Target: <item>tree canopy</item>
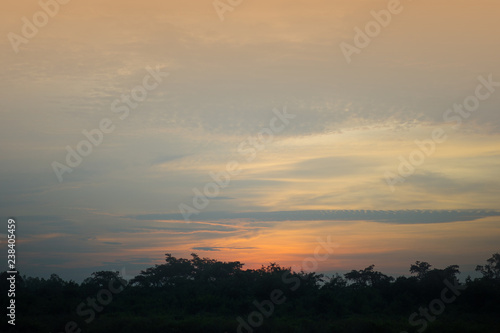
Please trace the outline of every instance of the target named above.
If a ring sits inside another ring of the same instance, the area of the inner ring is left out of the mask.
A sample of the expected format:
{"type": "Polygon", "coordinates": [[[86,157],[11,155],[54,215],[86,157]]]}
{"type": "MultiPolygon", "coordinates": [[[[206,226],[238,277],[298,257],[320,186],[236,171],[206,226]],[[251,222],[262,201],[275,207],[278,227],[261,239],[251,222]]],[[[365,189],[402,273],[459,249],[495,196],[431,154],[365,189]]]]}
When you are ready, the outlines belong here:
{"type": "MultiPolygon", "coordinates": [[[[374,265],[329,277],[315,272],[294,271],[277,263],[271,263],[256,269],[244,269],[244,264],[238,261],[226,262],[191,254],[191,258],[178,258],[166,253],[165,262],[143,270],[128,282],[115,271],[98,271],[93,273],[80,284],[73,281],[65,281],[54,273],[47,279],[27,276],[17,279],[17,311],[20,317],[14,330],[4,322],[0,326],[1,332],[65,332],[66,325],[74,322],[82,332],[235,332],[295,332],[415,332],[425,328],[427,332],[494,332],[495,327],[500,327],[498,315],[500,307],[500,253],[494,254],[476,269],[483,276],[473,279],[468,277],[464,284],[458,282],[459,265],[452,265],[439,269],[422,260],[410,265],[409,271],[413,276],[391,277],[376,270],[374,265]],[[420,311],[435,311],[436,302],[442,302],[444,307],[433,321],[427,321],[420,311]],[[251,326],[258,320],[260,325],[251,326]]],[[[7,272],[0,274],[2,289],[7,287],[7,272]]]]}

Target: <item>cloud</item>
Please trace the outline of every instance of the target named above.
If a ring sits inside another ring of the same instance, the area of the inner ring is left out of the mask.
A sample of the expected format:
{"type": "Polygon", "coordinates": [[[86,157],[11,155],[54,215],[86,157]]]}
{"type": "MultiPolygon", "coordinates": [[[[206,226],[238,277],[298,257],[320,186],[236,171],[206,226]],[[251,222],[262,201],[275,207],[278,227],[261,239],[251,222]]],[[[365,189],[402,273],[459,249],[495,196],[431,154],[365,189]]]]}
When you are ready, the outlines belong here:
{"type": "Polygon", "coordinates": [[[449,196],[463,193],[478,192],[482,192],[488,189],[488,184],[484,183],[474,183],[466,179],[456,179],[442,173],[429,171],[420,171],[408,178],[408,183],[417,188],[421,188],[433,193],[438,192],[449,196]]]}
{"type": "Polygon", "coordinates": [[[222,196],[218,196],[212,199],[215,200],[233,200],[237,198],[232,197],[222,196]]]}
{"type": "MultiPolygon", "coordinates": [[[[0,126],[2,169],[0,173],[0,215],[18,217],[19,235],[33,263],[97,267],[102,260],[132,258],[131,251],[140,249],[141,256],[161,254],[166,243],[180,253],[195,248],[224,254],[220,239],[233,238],[235,243],[282,228],[268,240],[272,245],[287,228],[320,224],[327,229],[357,221],[392,224],[435,224],[425,229],[457,226],[437,223],[474,220],[497,215],[497,211],[475,210],[499,206],[498,177],[499,89],[456,130],[449,130],[449,139],[393,194],[382,179],[384,172],[398,169],[398,155],[407,156],[415,148],[414,141],[427,139],[434,128],[443,125],[443,112],[474,92],[479,74],[498,80],[498,43],[490,33],[499,30],[498,2],[486,1],[448,6],[435,2],[409,2],[400,19],[394,21],[347,65],[338,45],[341,41],[352,42],[355,27],[364,27],[372,11],[381,10],[388,2],[312,0],[308,2],[254,0],[228,13],[222,24],[210,3],[153,0],[145,2],[123,0],[118,8],[113,2],[90,0],[71,3],[16,55],[5,37],[0,42],[3,52],[0,84],[2,119],[0,126]],[[179,203],[193,203],[194,189],[213,181],[209,172],[222,172],[230,159],[245,160],[237,152],[239,143],[270,125],[273,109],[285,106],[295,117],[251,163],[242,163],[243,169],[190,225],[177,213],[179,203]],[[59,184],[50,164],[54,161],[66,162],[66,145],[75,148],[85,137],[81,130],[92,130],[102,118],[111,118],[117,128],[59,184]],[[122,121],[110,105],[143,81],[145,67],[159,65],[172,74],[122,121]],[[77,263],[67,259],[79,254],[77,263]]],[[[22,17],[34,14],[21,2],[9,1],[8,10],[0,11],[1,30],[20,33],[22,17]]],[[[466,235],[478,228],[472,222],[466,235]]],[[[262,252],[272,257],[277,250],[262,252]]],[[[383,226],[370,224],[375,231],[383,226]]],[[[483,235],[497,236],[488,230],[483,235]]]]}
{"type": "Polygon", "coordinates": [[[189,154],[184,154],[182,155],[174,155],[160,156],[153,160],[152,165],[163,164],[172,161],[184,158],[185,157],[189,156],[189,154]]]}
{"type": "Polygon", "coordinates": [[[194,247],[193,250],[208,251],[220,251],[220,249],[215,247],[194,247]]]}
{"type": "MultiPolygon", "coordinates": [[[[244,213],[218,212],[201,212],[199,215],[191,217],[193,221],[243,220],[258,221],[369,221],[382,223],[401,224],[420,224],[441,223],[463,221],[472,221],[491,216],[500,216],[500,212],[493,210],[303,210],[301,211],[248,212],[244,213]]],[[[181,214],[145,214],[141,215],[132,215],[127,217],[139,220],[165,220],[182,221],[183,218],[181,214]]]]}
{"type": "Polygon", "coordinates": [[[193,247],[193,250],[208,251],[214,251],[231,250],[241,250],[256,249],[256,247],[193,247]]]}

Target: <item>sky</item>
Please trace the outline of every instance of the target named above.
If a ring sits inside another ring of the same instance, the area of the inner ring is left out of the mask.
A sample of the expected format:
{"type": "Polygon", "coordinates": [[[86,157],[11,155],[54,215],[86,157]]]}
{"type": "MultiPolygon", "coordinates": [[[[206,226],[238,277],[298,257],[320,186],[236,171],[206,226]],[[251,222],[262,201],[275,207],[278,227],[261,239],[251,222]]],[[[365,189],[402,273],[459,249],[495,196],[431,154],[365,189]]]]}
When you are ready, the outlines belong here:
{"type": "Polygon", "coordinates": [[[389,275],[408,275],[409,265],[420,259],[439,269],[456,263],[468,275],[500,249],[500,114],[500,40],[495,36],[500,29],[498,1],[360,0],[252,0],[136,1],[124,0],[3,1],[0,7],[0,150],[0,208],[2,247],[6,252],[7,218],[16,218],[17,270],[30,276],[48,277],[52,273],[78,281],[99,270],[118,270],[128,277],[163,261],[165,253],[188,259],[191,253],[224,261],[241,261],[248,269],[274,262],[300,269],[316,252],[322,254],[314,269],[329,274],[374,266],[389,275]],[[316,250],[327,238],[336,245],[334,251],[316,250]]]}

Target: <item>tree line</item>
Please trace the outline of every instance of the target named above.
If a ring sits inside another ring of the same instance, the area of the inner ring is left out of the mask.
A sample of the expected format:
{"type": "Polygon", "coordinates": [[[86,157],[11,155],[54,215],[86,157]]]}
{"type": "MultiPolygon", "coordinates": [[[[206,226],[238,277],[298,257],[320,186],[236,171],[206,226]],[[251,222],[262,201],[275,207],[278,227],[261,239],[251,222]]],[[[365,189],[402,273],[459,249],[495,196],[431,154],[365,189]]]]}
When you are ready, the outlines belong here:
{"type": "MultiPolygon", "coordinates": [[[[458,282],[459,265],[451,265],[442,269],[434,268],[429,263],[418,261],[410,265],[411,276],[391,277],[376,270],[374,265],[347,273],[328,276],[314,272],[294,271],[275,262],[257,269],[245,269],[240,261],[224,262],[192,254],[190,259],[176,257],[166,253],[165,262],[146,269],[129,281],[125,281],[119,272],[107,271],[94,272],[80,284],[73,281],[65,281],[54,273],[48,279],[24,276],[16,280],[16,328],[3,321],[0,327],[2,332],[185,332],[417,332],[500,332],[500,253],[496,253],[483,264],[475,268],[482,276],[474,279],[467,277],[463,283],[458,282]]],[[[2,293],[8,289],[7,272],[2,272],[0,278],[2,293]]]]}

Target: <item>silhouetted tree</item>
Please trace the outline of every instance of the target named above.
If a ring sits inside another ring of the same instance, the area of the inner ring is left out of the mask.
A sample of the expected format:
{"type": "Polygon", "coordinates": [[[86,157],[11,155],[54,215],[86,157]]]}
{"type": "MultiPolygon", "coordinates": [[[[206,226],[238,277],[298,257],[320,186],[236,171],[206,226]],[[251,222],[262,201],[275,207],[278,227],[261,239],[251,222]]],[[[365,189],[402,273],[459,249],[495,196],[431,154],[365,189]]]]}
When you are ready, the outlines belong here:
{"type": "Polygon", "coordinates": [[[413,274],[417,274],[417,278],[421,280],[429,270],[432,265],[428,264],[430,263],[424,262],[416,261],[414,265],[413,263],[410,267],[410,273],[413,274]]]}
{"type": "Polygon", "coordinates": [[[392,281],[393,278],[383,274],[380,272],[374,270],[375,265],[371,265],[363,269],[358,271],[354,270],[344,275],[347,280],[351,280],[355,285],[360,286],[375,286],[392,281]]]}
{"type": "MultiPolygon", "coordinates": [[[[445,280],[456,286],[455,280],[460,272],[458,265],[450,265],[443,269],[432,269],[430,264],[418,261],[410,267],[410,272],[418,276],[392,278],[375,270],[375,266],[371,265],[361,270],[353,270],[343,275],[336,274],[329,278],[314,272],[294,271],[277,263],[271,263],[258,269],[244,269],[240,261],[226,262],[201,257],[193,253],[190,259],[178,258],[166,253],[165,263],[141,271],[119,295],[113,295],[111,303],[102,304],[103,289],[108,288],[111,281],[120,278],[118,272],[106,271],[95,272],[80,285],[72,281],[66,282],[54,273],[49,279],[27,277],[15,279],[20,283],[16,289],[16,309],[20,319],[13,328],[4,322],[0,323],[0,332],[62,332],[69,321],[77,321],[84,332],[197,332],[212,333],[238,331],[236,318],[241,317],[249,323],[260,323],[253,332],[339,332],[399,332],[408,322],[408,316],[416,312],[421,314],[423,304],[435,313],[438,298],[444,295],[452,301],[446,304],[446,309],[429,325],[428,332],[496,332],[500,324],[498,313],[500,309],[500,254],[494,254],[484,266],[478,266],[477,270],[483,274],[482,278],[466,279],[467,288],[453,289],[445,280]],[[80,306],[80,311],[96,310],[96,319],[88,326],[74,313],[80,306]],[[92,299],[98,300],[99,304],[89,305],[92,299]],[[80,304],[89,304],[82,308],[80,304]]],[[[7,273],[0,273],[2,293],[8,288],[7,273]]],[[[6,307],[6,297],[2,301],[6,307]]],[[[251,332],[247,327],[243,332],[251,332]]]]}
{"type": "Polygon", "coordinates": [[[475,270],[481,272],[484,278],[491,279],[500,280],[500,253],[494,253],[491,258],[487,259],[487,264],[483,266],[481,265],[477,265],[475,270]]]}
{"type": "Polygon", "coordinates": [[[91,274],[91,277],[87,278],[83,281],[83,284],[86,285],[99,289],[108,288],[110,282],[119,278],[119,272],[117,271],[99,271],[91,274]]]}

